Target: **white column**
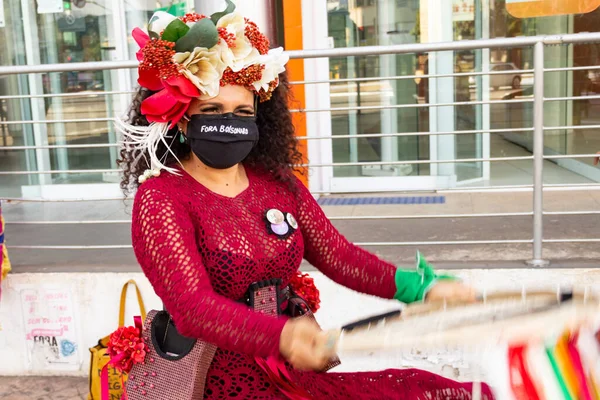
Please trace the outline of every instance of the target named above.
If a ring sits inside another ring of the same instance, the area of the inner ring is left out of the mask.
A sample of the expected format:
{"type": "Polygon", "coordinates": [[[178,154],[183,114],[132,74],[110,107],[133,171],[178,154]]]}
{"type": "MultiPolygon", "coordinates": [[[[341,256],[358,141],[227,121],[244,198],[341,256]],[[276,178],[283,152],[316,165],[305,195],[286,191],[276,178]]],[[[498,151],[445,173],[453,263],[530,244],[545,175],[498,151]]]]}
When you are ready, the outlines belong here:
{"type": "MultiPolygon", "coordinates": [[[[45,38],[50,45],[46,47],[47,51],[48,63],[59,63],[63,61],[58,58],[59,57],[55,43],[57,42],[55,26],[57,24],[54,14],[46,14],[41,17],[44,19],[44,33],[45,38]]],[[[48,119],[53,120],[57,120],[64,119],[64,114],[63,99],[59,97],[54,97],[50,99],[51,104],[50,108],[51,114],[48,119]]],[[[54,136],[54,145],[66,145],[68,143],[65,124],[60,123],[56,124],[52,124],[54,136]]],[[[69,164],[67,149],[60,148],[54,150],[56,155],[57,163],[57,169],[62,170],[69,170],[69,164]]],[[[61,77],[60,73],[49,73],[48,77],[50,81],[51,94],[57,94],[61,93],[61,77]]],[[[68,178],[68,174],[59,174],[64,179],[68,178]]]]}
{"type": "MultiPolygon", "coordinates": [[[[39,40],[36,19],[36,8],[31,6],[31,3],[27,0],[21,0],[21,7],[23,19],[26,58],[28,65],[38,65],[41,63],[39,50],[39,40]]],[[[47,124],[33,124],[34,144],[39,146],[48,144],[47,128],[47,124]]],[[[49,170],[50,166],[49,149],[39,149],[35,151],[37,167],[38,170],[49,170]]],[[[43,94],[43,87],[41,75],[37,74],[28,74],[29,93],[33,95],[38,94],[43,94]]],[[[45,119],[45,110],[44,99],[31,99],[31,108],[33,120],[41,120],[45,119]]],[[[38,183],[42,185],[51,183],[51,175],[39,175],[38,183]]],[[[31,177],[29,179],[30,184],[37,181],[31,177]]]]}
{"type": "MultiPolygon", "coordinates": [[[[393,44],[389,32],[396,31],[396,20],[395,16],[396,10],[396,2],[387,0],[378,0],[377,11],[377,16],[378,44],[382,46],[393,44]]],[[[381,133],[398,133],[398,109],[385,109],[380,112],[381,122],[381,133]]],[[[381,139],[381,161],[396,161],[398,157],[398,137],[386,137],[381,139]]],[[[380,67],[380,76],[395,76],[397,72],[395,55],[384,55],[379,57],[380,67]]],[[[385,92],[381,93],[380,102],[381,106],[389,106],[395,104],[398,98],[398,93],[393,89],[394,94],[393,98],[388,97],[385,92]]],[[[383,87],[384,84],[390,84],[390,81],[381,81],[383,87]]],[[[394,81],[391,86],[396,88],[397,86],[394,81]]]]}
{"type": "MultiPolygon", "coordinates": [[[[481,24],[481,35],[480,39],[489,39],[490,35],[490,13],[489,2],[484,1],[482,2],[476,2],[476,13],[479,12],[480,16],[476,15],[476,18],[480,18],[481,24]]],[[[484,133],[478,136],[477,144],[478,148],[476,153],[478,158],[490,158],[491,152],[491,148],[490,133],[484,133]]],[[[477,113],[478,122],[476,126],[478,129],[489,130],[491,120],[490,115],[490,104],[485,104],[481,106],[481,113],[477,113]]],[[[490,82],[489,75],[484,75],[475,81],[480,83],[478,86],[478,90],[481,96],[478,95],[477,100],[490,101],[490,82]]],[[[490,50],[486,48],[480,51],[481,63],[481,72],[489,72],[490,66],[490,50]]],[[[490,162],[482,162],[482,179],[486,181],[490,180],[490,162]]]]}
{"type": "MultiPolygon", "coordinates": [[[[112,0],[113,13],[114,41],[116,49],[113,53],[113,60],[130,60],[129,54],[128,41],[130,33],[127,28],[127,11],[125,2],[118,0],[112,0]]],[[[131,102],[131,95],[127,94],[123,94],[118,96],[107,96],[107,116],[120,118],[126,111],[129,107],[131,102]]],[[[137,86],[137,82],[134,83],[132,79],[132,73],[138,73],[136,71],[122,69],[111,72],[111,90],[118,88],[133,88],[137,86]]],[[[121,138],[118,138],[112,123],[108,123],[109,129],[109,134],[108,143],[115,143],[121,138]]],[[[116,161],[118,157],[118,148],[110,148],[111,166],[116,165],[116,161]]],[[[135,13],[140,15],[143,13],[135,13]]],[[[142,22],[139,26],[143,26],[142,22]]]]}
{"type": "MultiPolygon", "coordinates": [[[[558,72],[547,73],[544,83],[544,93],[545,97],[551,97],[572,96],[572,84],[569,89],[569,81],[572,81],[572,71],[558,72]]],[[[569,113],[569,102],[572,108],[572,101],[556,101],[552,102],[546,102],[544,106],[544,126],[563,126],[568,124],[572,119],[572,112],[569,113]]],[[[568,51],[573,46],[546,46],[545,51],[545,68],[569,67],[573,65],[572,53],[568,51]]],[[[570,16],[558,16],[549,18],[540,18],[536,26],[538,35],[564,33],[568,33],[572,32],[573,26],[569,24],[570,16]]],[[[545,147],[559,153],[563,152],[566,138],[570,134],[565,130],[555,130],[553,131],[546,131],[544,142],[545,147]]]]}
{"type": "MultiPolygon", "coordinates": [[[[452,1],[427,0],[427,8],[428,42],[448,42],[453,40],[452,1]]],[[[430,104],[443,103],[449,103],[454,101],[454,77],[429,79],[430,104]]],[[[443,160],[456,159],[455,135],[446,135],[442,136],[432,136],[430,140],[431,160],[443,160]]],[[[455,119],[454,107],[430,107],[430,132],[445,131],[451,131],[455,129],[455,119]]],[[[429,74],[454,74],[454,59],[452,51],[429,53],[429,74]]],[[[435,175],[448,176],[456,180],[455,164],[450,163],[432,164],[431,173],[435,175]]]]}
{"type": "MultiPolygon", "coordinates": [[[[328,20],[326,0],[303,0],[302,5],[303,37],[303,49],[321,49],[329,47],[328,32],[328,20]]],[[[305,93],[306,109],[327,109],[331,107],[330,90],[329,83],[305,85],[305,93]]],[[[329,164],[333,163],[332,139],[308,140],[308,157],[311,164],[329,164]]],[[[331,112],[306,113],[307,136],[332,136],[331,112]]],[[[325,58],[305,59],[304,64],[305,80],[329,80],[329,60],[325,58]]],[[[331,183],[333,176],[333,167],[320,167],[310,171],[309,186],[310,191],[331,191],[331,183]]]]}

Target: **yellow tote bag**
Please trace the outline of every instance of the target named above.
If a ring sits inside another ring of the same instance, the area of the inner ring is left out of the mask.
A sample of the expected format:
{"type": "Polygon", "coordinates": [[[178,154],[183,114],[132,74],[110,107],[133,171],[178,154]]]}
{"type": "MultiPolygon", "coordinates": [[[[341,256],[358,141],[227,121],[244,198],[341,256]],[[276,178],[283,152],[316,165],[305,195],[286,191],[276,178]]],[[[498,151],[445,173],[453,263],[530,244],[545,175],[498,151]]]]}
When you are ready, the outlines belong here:
{"type": "MultiPolygon", "coordinates": [[[[101,400],[101,371],[110,360],[107,350],[110,335],[99,340],[98,344],[90,349],[91,356],[89,380],[89,391],[88,400],[101,400]]],[[[108,368],[109,384],[109,400],[120,400],[123,392],[123,383],[127,381],[127,376],[114,369],[110,365],[108,368]]],[[[143,322],[146,318],[146,312],[143,300],[139,288],[134,280],[129,280],[123,287],[121,292],[119,316],[119,328],[124,326],[126,295],[128,287],[131,284],[135,289],[143,322]]]]}
{"type": "Polygon", "coordinates": [[[0,283],[4,279],[11,270],[11,266],[10,261],[8,257],[8,251],[5,244],[4,235],[4,229],[5,223],[1,211],[1,205],[0,207],[0,283]]]}

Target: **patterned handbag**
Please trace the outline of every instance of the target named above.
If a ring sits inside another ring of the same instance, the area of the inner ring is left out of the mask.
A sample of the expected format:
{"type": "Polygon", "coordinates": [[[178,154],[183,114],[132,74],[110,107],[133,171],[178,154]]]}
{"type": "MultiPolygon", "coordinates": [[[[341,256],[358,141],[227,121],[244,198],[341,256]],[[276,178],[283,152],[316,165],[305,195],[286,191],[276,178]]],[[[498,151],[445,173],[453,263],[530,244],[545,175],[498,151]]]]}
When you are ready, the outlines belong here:
{"type": "Polygon", "coordinates": [[[203,400],[205,382],[207,374],[217,348],[215,345],[199,340],[187,338],[179,334],[168,312],[152,310],[146,319],[143,332],[143,337],[148,346],[148,350],[144,362],[139,364],[135,364],[130,372],[126,387],[127,398],[131,400],[146,400],[151,399],[162,400],[166,399],[177,400],[203,400]]]}

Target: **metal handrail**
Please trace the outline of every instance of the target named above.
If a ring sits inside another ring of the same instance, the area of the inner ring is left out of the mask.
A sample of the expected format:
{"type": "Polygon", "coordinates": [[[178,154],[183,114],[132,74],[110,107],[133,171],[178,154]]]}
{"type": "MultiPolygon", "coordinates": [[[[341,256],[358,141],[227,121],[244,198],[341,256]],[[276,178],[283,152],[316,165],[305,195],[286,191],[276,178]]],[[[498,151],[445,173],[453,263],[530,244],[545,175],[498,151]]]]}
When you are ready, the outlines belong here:
{"type": "MultiPolygon", "coordinates": [[[[533,244],[533,239],[515,239],[511,240],[467,240],[445,241],[424,241],[402,242],[355,242],[354,245],[365,247],[406,247],[429,246],[484,245],[521,244],[533,244]]],[[[59,245],[11,245],[11,249],[32,250],[105,250],[132,249],[131,245],[59,245]]],[[[576,238],[574,239],[543,239],[543,243],[600,243],[600,238],[576,238]]]]}
{"type": "MultiPolygon", "coordinates": [[[[375,220],[399,220],[422,219],[463,219],[486,218],[523,217],[533,216],[533,211],[529,212],[515,212],[493,213],[457,214],[421,214],[399,215],[378,215],[356,216],[337,216],[327,217],[331,221],[352,221],[375,220]]],[[[57,220],[37,220],[7,221],[6,225],[95,225],[130,224],[132,220],[127,219],[123,220],[75,220],[71,221],[57,220]]],[[[552,212],[544,211],[543,215],[554,216],[589,215],[600,215],[600,211],[558,211],[552,212]]]]}
{"type": "MultiPolygon", "coordinates": [[[[474,50],[485,48],[528,47],[533,46],[537,43],[544,45],[575,44],[600,41],[600,33],[578,33],[574,34],[537,36],[506,38],[482,39],[435,43],[391,45],[387,46],[373,46],[342,48],[307,50],[287,51],[286,53],[292,59],[330,58],[352,56],[373,56],[391,54],[404,54],[446,51],[474,50]]],[[[133,69],[138,67],[140,62],[133,60],[125,61],[108,61],[69,63],[12,66],[0,66],[0,76],[26,74],[86,71],[103,71],[123,69],[133,69]]]]}
{"type": "MultiPolygon", "coordinates": [[[[344,83],[371,82],[395,80],[426,79],[479,76],[493,75],[520,74],[528,74],[533,73],[533,69],[518,69],[507,72],[503,71],[496,71],[478,72],[474,71],[445,74],[402,75],[377,77],[365,77],[319,80],[289,81],[289,85],[308,85],[333,83],[337,84],[344,83]]],[[[70,93],[50,94],[18,95],[1,95],[0,100],[28,99],[41,98],[61,98],[84,97],[104,96],[130,94],[136,94],[134,89],[129,91],[91,91],[70,93]]],[[[600,66],[582,66],[579,67],[544,68],[544,72],[558,72],[582,70],[599,70],[600,66]]]]}
{"type": "MultiPolygon", "coordinates": [[[[532,132],[534,128],[503,128],[462,130],[452,131],[420,132],[377,133],[370,134],[348,135],[303,136],[298,136],[297,140],[326,140],[345,139],[368,138],[398,137],[421,136],[467,135],[487,133],[492,134],[509,132],[513,133],[520,132],[532,132]]],[[[16,151],[46,149],[73,149],[96,148],[106,148],[121,147],[120,143],[101,143],[99,144],[65,145],[20,146],[8,146],[2,147],[2,151],[16,151]]],[[[600,129],[600,124],[595,125],[558,126],[544,127],[544,130],[573,130],[600,129]]]]}
{"type": "MultiPolygon", "coordinates": [[[[422,108],[435,107],[466,106],[464,105],[505,104],[532,103],[533,99],[528,98],[526,99],[504,100],[456,102],[431,104],[427,103],[421,104],[405,104],[382,106],[367,106],[345,107],[337,107],[318,109],[291,109],[290,113],[305,113],[328,112],[355,111],[367,111],[393,109],[422,108]]],[[[106,118],[92,118],[70,119],[40,120],[20,120],[0,121],[0,125],[38,124],[78,123],[97,122],[116,122],[115,118],[104,117],[106,118]]]]}
{"type": "Polygon", "coordinates": [[[517,70],[503,71],[496,71],[478,72],[474,71],[443,74],[404,75],[398,76],[370,77],[364,77],[336,79],[301,81],[293,81],[289,84],[296,85],[303,85],[320,84],[333,83],[337,84],[342,83],[372,82],[394,80],[428,79],[459,77],[481,76],[490,75],[524,74],[532,73],[534,69],[515,69],[517,70]]]}
{"type": "Polygon", "coordinates": [[[86,91],[82,92],[67,93],[51,94],[44,94],[22,95],[4,95],[0,96],[0,100],[12,100],[25,99],[48,98],[65,98],[88,97],[93,97],[114,95],[131,94],[137,93],[134,91],[86,91]]]}
{"type": "MultiPolygon", "coordinates": [[[[424,164],[440,164],[453,163],[476,162],[501,162],[527,160],[533,159],[533,156],[520,156],[516,157],[477,158],[441,160],[414,160],[381,162],[377,161],[369,162],[353,162],[316,164],[312,163],[295,165],[295,167],[304,167],[311,168],[332,167],[363,166],[374,165],[372,166],[387,165],[401,165],[424,164]]],[[[0,175],[37,175],[60,174],[82,174],[91,173],[95,174],[102,173],[118,173],[123,170],[118,169],[87,169],[83,170],[58,170],[36,171],[0,171],[0,175]]]]}
{"type": "MultiPolygon", "coordinates": [[[[51,199],[41,198],[36,198],[0,197],[0,201],[11,203],[66,203],[89,202],[124,201],[129,201],[134,200],[132,196],[124,197],[76,198],[51,199]]],[[[476,187],[463,187],[448,189],[439,189],[434,192],[441,194],[458,193],[485,193],[506,192],[510,193],[519,192],[531,192],[533,189],[533,184],[527,185],[512,185],[498,186],[476,187]]],[[[546,191],[570,191],[593,190],[600,190],[600,184],[545,184],[543,190],[546,191]]],[[[345,192],[319,191],[312,191],[311,193],[319,195],[342,194],[345,192]]],[[[398,189],[391,189],[389,190],[381,190],[380,193],[399,193],[398,189]]],[[[420,192],[430,193],[432,190],[424,190],[420,192]]],[[[415,193],[420,191],[411,191],[415,193]]]]}
{"type": "Polygon", "coordinates": [[[419,103],[411,104],[404,104],[381,106],[365,106],[343,107],[335,107],[319,109],[295,109],[289,110],[293,113],[306,113],[329,112],[356,111],[370,111],[394,109],[424,108],[433,107],[448,107],[463,106],[467,105],[471,106],[476,105],[510,104],[529,103],[533,103],[533,98],[523,98],[525,99],[505,100],[473,101],[458,102],[438,103],[431,104],[429,103],[417,104],[419,103]]]}
{"type": "Polygon", "coordinates": [[[0,125],[16,125],[39,124],[43,124],[76,123],[101,122],[114,122],[116,118],[80,118],[78,119],[66,119],[44,120],[24,120],[0,121],[0,125]]]}

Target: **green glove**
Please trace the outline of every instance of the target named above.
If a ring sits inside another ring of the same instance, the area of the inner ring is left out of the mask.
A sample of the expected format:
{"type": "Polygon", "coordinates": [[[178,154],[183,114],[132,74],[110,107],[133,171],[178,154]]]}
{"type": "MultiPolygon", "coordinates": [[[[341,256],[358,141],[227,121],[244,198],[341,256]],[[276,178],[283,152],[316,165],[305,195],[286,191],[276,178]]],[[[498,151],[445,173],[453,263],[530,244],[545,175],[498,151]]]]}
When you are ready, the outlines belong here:
{"type": "Polygon", "coordinates": [[[399,301],[406,303],[411,303],[423,300],[429,290],[437,280],[452,280],[457,279],[450,275],[437,275],[432,267],[425,259],[419,251],[416,252],[416,271],[399,269],[396,271],[395,280],[397,290],[394,298],[399,301]]]}

